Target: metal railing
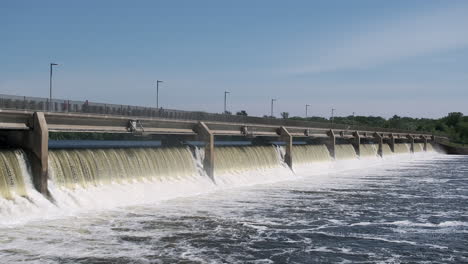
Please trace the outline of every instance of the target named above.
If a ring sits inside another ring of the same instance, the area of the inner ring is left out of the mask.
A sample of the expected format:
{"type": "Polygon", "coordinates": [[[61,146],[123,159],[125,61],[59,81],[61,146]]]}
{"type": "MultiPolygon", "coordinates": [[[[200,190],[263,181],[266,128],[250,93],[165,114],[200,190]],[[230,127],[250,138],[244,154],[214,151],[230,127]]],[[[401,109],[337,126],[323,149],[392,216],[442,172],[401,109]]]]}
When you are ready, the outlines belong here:
{"type": "MultiPolygon", "coordinates": [[[[40,111],[47,112],[78,113],[89,113],[94,114],[139,117],[164,118],[182,120],[212,121],[259,124],[281,126],[291,126],[317,128],[330,128],[342,130],[379,131],[393,133],[413,133],[414,131],[398,129],[370,127],[326,122],[317,122],[286,119],[281,119],[238,115],[211,113],[196,111],[188,111],[148,107],[100,103],[85,101],[54,99],[50,102],[48,98],[6,95],[0,94],[0,109],[40,111]]],[[[426,132],[418,131],[418,133],[433,134],[430,132],[426,132]]]]}

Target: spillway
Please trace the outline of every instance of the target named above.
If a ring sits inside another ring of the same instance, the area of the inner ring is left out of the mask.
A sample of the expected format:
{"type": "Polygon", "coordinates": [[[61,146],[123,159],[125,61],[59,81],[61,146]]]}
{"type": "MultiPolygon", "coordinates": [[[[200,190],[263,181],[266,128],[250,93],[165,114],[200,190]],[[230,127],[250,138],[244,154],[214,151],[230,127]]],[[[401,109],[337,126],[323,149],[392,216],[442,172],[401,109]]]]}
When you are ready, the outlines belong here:
{"type": "Polygon", "coordinates": [[[130,148],[126,149],[85,149],[63,150],[52,150],[50,153],[50,158],[51,178],[57,185],[72,188],[79,186],[81,187],[94,186],[111,183],[128,183],[145,179],[167,180],[189,177],[197,174],[196,166],[193,160],[192,154],[189,148],[130,148]]]}
{"type": "Polygon", "coordinates": [[[414,143],[414,152],[423,152],[424,150],[424,144],[422,143],[414,143]]]}
{"type": "Polygon", "coordinates": [[[378,145],[376,144],[360,144],[360,153],[361,157],[377,157],[378,153],[378,145]]]}
{"type": "Polygon", "coordinates": [[[433,145],[431,143],[427,143],[427,147],[426,145],[427,149],[428,152],[433,152],[434,150],[433,145]]]}
{"type": "Polygon", "coordinates": [[[22,163],[24,163],[25,157],[25,153],[21,150],[0,150],[0,196],[7,199],[11,199],[14,194],[21,196],[27,196],[26,190],[24,174],[24,168],[22,168],[22,163]]]}
{"type": "Polygon", "coordinates": [[[382,150],[384,158],[386,156],[392,155],[394,154],[391,149],[389,145],[387,144],[382,144],[382,150]]]}
{"type": "Polygon", "coordinates": [[[324,145],[297,145],[293,147],[293,164],[311,164],[319,162],[327,162],[331,161],[330,154],[328,148],[324,145]]]}
{"type": "Polygon", "coordinates": [[[394,146],[395,150],[394,152],[399,154],[410,153],[410,148],[409,144],[401,143],[396,143],[394,146]]]}
{"type": "MultiPolygon", "coordinates": [[[[204,149],[195,147],[83,149],[49,149],[49,174],[48,189],[51,197],[38,193],[32,185],[30,166],[27,156],[23,150],[0,150],[0,209],[1,223],[19,218],[25,215],[49,215],[60,214],[64,211],[103,209],[158,202],[164,199],[193,195],[213,190],[293,179],[303,171],[315,174],[320,174],[335,166],[327,145],[293,145],[293,167],[292,171],[284,162],[285,148],[281,146],[219,146],[215,148],[214,177],[209,177],[203,165],[204,149]]],[[[337,144],[335,150],[337,166],[348,166],[350,159],[359,162],[353,144],[337,144]]],[[[362,157],[377,157],[377,144],[362,144],[360,148],[362,157]]],[[[409,153],[408,144],[395,144],[396,153],[409,153]]],[[[383,143],[384,156],[392,155],[388,145],[383,143]]],[[[428,144],[428,150],[432,150],[432,145],[428,144]]]]}
{"type": "Polygon", "coordinates": [[[224,174],[227,173],[240,173],[251,170],[262,170],[275,168],[281,166],[280,157],[277,150],[274,146],[246,146],[242,147],[236,146],[226,146],[224,147],[219,147],[215,148],[215,172],[224,174]]]}
{"type": "Polygon", "coordinates": [[[337,144],[335,148],[335,155],[337,160],[357,159],[357,155],[356,152],[354,148],[351,144],[337,144]]]}

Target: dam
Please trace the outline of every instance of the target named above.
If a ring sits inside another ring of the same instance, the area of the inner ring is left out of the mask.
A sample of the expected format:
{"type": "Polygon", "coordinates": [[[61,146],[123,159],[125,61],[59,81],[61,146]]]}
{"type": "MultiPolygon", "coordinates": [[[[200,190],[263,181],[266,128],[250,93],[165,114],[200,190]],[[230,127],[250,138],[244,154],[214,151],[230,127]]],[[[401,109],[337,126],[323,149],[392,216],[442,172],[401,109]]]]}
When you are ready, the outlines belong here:
{"type": "Polygon", "coordinates": [[[259,171],[285,168],[293,172],[296,167],[308,164],[346,160],[390,157],[399,154],[408,154],[422,152],[432,152],[440,138],[429,133],[365,127],[350,127],[337,124],[328,128],[328,124],[263,118],[246,118],[240,122],[237,117],[210,115],[177,115],[172,118],[162,117],[148,117],[144,115],[145,111],[139,113],[144,116],[128,116],[93,113],[71,112],[66,108],[67,112],[40,112],[28,110],[0,110],[0,143],[3,147],[1,158],[0,190],[3,198],[10,199],[14,196],[27,197],[32,188],[50,201],[58,201],[49,186],[72,189],[94,187],[109,184],[116,184],[151,181],[166,181],[193,180],[201,177],[216,184],[221,181],[224,174],[242,174],[249,171],[259,171]],[[49,132],[121,133],[150,137],[160,142],[160,147],[97,148],[85,149],[49,149],[49,132]],[[234,144],[239,139],[247,143],[241,146],[234,144]],[[227,143],[218,146],[219,141],[227,143]]]}
{"type": "MultiPolygon", "coordinates": [[[[227,117],[185,119],[76,113],[0,110],[0,238],[0,254],[6,262],[44,263],[174,263],[181,261],[203,263],[208,261],[247,263],[270,256],[272,247],[277,253],[270,258],[279,263],[287,263],[292,255],[301,264],[305,259],[338,260],[337,256],[356,261],[388,259],[389,254],[419,250],[425,254],[449,255],[463,245],[466,220],[455,217],[464,204],[466,159],[442,154],[438,142],[442,137],[422,132],[322,124],[267,119],[256,122],[231,120],[227,117]],[[49,141],[49,132],[118,133],[151,140],[113,142],[49,141]],[[451,235],[429,240],[414,235],[414,230],[443,232],[451,235]],[[419,210],[438,217],[421,218],[413,213],[419,210]],[[368,246],[369,256],[361,249],[364,242],[368,246]]],[[[408,253],[404,260],[415,261],[421,258],[408,253]]]]}

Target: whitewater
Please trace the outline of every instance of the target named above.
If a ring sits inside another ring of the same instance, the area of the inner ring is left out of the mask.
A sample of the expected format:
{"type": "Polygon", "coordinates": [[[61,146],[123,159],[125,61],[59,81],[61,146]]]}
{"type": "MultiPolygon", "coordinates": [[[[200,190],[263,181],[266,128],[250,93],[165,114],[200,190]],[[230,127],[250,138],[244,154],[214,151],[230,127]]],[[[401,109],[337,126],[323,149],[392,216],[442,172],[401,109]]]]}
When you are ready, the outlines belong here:
{"type": "Polygon", "coordinates": [[[203,169],[203,148],[67,150],[51,150],[49,189],[52,199],[48,199],[35,191],[31,183],[27,161],[22,150],[3,152],[1,157],[6,165],[13,161],[19,163],[4,172],[10,180],[4,185],[0,205],[0,258],[2,263],[22,262],[27,263],[271,263],[358,262],[362,263],[437,262],[458,263],[468,261],[468,250],[465,242],[468,237],[468,214],[465,208],[468,197],[468,157],[444,155],[433,151],[409,153],[408,146],[401,144],[395,154],[378,157],[376,145],[362,145],[360,159],[349,145],[337,148],[337,160],[331,159],[326,146],[295,146],[293,151],[295,162],[292,171],[282,160],[285,151],[280,147],[221,147],[216,149],[215,179],[208,178],[203,169]],[[22,176],[18,178],[18,167],[22,176]]]}

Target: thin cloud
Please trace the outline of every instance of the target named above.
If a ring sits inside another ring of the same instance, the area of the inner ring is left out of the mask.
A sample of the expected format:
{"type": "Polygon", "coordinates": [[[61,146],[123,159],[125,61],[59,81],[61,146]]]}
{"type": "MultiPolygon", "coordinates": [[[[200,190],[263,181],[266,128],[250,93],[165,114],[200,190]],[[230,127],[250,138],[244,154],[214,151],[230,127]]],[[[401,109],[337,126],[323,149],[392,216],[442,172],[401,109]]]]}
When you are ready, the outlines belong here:
{"type": "Polygon", "coordinates": [[[426,55],[434,53],[468,46],[468,6],[439,10],[429,14],[420,14],[409,17],[399,18],[383,24],[377,24],[371,28],[357,32],[350,32],[349,38],[339,38],[334,41],[339,45],[332,44],[314,59],[316,63],[293,70],[297,73],[316,73],[367,68],[412,57],[426,55]]]}

